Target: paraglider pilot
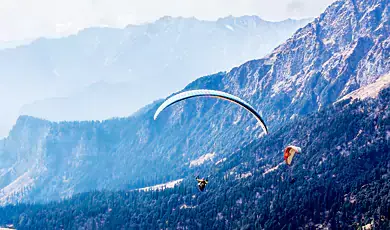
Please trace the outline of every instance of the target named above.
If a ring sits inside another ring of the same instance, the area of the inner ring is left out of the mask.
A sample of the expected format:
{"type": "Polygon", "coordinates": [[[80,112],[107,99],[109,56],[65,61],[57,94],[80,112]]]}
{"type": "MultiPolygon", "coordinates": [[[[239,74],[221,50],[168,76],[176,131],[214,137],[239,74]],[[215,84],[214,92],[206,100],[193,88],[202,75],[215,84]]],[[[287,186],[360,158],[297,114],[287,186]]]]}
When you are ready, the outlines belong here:
{"type": "Polygon", "coordinates": [[[201,178],[203,179],[199,179],[198,175],[196,178],[196,179],[198,183],[199,190],[202,191],[203,191],[205,187],[208,182],[207,178],[205,179],[201,178]]]}
{"type": "Polygon", "coordinates": [[[286,163],[289,167],[289,174],[291,179],[290,180],[290,184],[291,184],[295,183],[296,179],[292,177],[292,161],[295,155],[296,154],[300,154],[301,152],[301,148],[296,146],[295,146],[290,145],[286,147],[284,151],[284,159],[286,163]]]}

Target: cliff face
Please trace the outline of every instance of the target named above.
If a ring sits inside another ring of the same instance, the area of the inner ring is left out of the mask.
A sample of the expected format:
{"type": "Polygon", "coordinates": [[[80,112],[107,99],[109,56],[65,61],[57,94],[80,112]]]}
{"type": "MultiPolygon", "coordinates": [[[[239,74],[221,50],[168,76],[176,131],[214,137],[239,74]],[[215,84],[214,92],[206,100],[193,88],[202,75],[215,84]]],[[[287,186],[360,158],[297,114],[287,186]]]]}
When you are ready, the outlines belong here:
{"type": "Polygon", "coordinates": [[[269,114],[288,115],[282,119],[286,119],[293,114],[304,114],[325,106],[351,91],[373,82],[380,76],[388,72],[390,67],[389,50],[390,46],[389,29],[389,9],[387,1],[338,1],[326,10],[321,16],[305,27],[299,30],[283,44],[275,49],[273,53],[263,59],[246,63],[238,68],[234,69],[224,78],[225,88],[251,98],[252,102],[260,104],[269,114]]]}
{"type": "MultiPolygon", "coordinates": [[[[161,102],[154,103],[132,117],[98,122],[73,122],[51,123],[42,121],[39,129],[32,130],[24,135],[18,134],[17,130],[24,130],[30,125],[22,122],[33,118],[21,117],[15,127],[12,135],[3,141],[1,152],[10,162],[2,168],[2,172],[10,171],[10,164],[21,165],[22,170],[12,174],[7,184],[3,182],[3,201],[28,200],[45,200],[56,199],[92,189],[117,189],[126,184],[130,187],[142,187],[181,178],[192,173],[199,173],[211,166],[206,162],[203,166],[189,168],[190,161],[208,153],[215,153],[214,159],[219,160],[250,142],[255,142],[262,137],[261,129],[253,118],[244,110],[227,102],[214,99],[195,99],[182,102],[164,111],[157,121],[153,120],[154,111],[161,102]],[[14,156],[16,152],[28,156],[18,161],[14,156]],[[26,158],[35,159],[33,163],[21,163],[26,158]],[[11,184],[16,181],[29,181],[25,183],[11,184]],[[26,143],[25,147],[14,143],[26,143]]],[[[253,104],[261,112],[272,133],[282,128],[285,122],[318,110],[332,103],[352,91],[373,82],[380,76],[390,71],[389,5],[387,0],[366,1],[360,0],[347,0],[334,3],[320,16],[300,30],[266,57],[248,62],[225,73],[219,73],[201,78],[188,85],[184,90],[205,88],[222,90],[239,96],[253,104]]]]}

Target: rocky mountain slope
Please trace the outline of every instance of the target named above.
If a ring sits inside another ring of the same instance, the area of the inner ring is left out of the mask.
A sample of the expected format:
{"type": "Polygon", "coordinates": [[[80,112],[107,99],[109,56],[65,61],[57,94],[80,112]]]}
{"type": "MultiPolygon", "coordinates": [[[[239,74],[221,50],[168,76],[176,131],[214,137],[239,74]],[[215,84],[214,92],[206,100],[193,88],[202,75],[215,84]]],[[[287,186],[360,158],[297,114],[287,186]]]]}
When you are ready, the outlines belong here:
{"type": "Polygon", "coordinates": [[[379,92],[375,99],[355,100],[351,103],[349,99],[344,100],[303,117],[285,123],[282,128],[257,141],[245,146],[228,156],[224,162],[213,162],[210,171],[209,183],[204,193],[198,191],[193,176],[186,177],[178,187],[158,191],[146,192],[131,191],[109,192],[92,192],[75,195],[72,199],[43,205],[24,204],[0,208],[0,225],[12,224],[19,229],[43,228],[60,229],[187,229],[377,229],[384,230],[390,228],[390,87],[379,92]],[[291,143],[300,145],[303,152],[295,157],[291,174],[297,181],[291,185],[289,169],[283,161],[283,148],[291,143]]]}
{"type": "MultiPolygon", "coordinates": [[[[1,156],[8,159],[3,165],[3,203],[21,200],[32,200],[39,201],[57,199],[93,189],[117,189],[128,183],[128,188],[144,187],[179,179],[197,173],[203,173],[211,165],[205,164],[198,167],[189,167],[191,161],[209,153],[214,153],[214,160],[219,161],[246,144],[259,141],[263,135],[255,120],[245,111],[227,102],[214,99],[195,99],[183,102],[165,111],[157,121],[153,121],[153,114],[160,102],[154,103],[132,117],[95,122],[70,122],[52,123],[29,117],[21,117],[8,138],[2,141],[1,156]],[[25,162],[25,159],[34,159],[34,162],[25,162]],[[17,171],[11,169],[16,167],[21,169],[17,171]],[[40,129],[32,128],[36,124],[40,129]]],[[[226,73],[219,73],[201,78],[188,85],[184,90],[204,88],[222,90],[239,96],[253,104],[262,114],[272,133],[282,128],[285,122],[299,118],[333,103],[352,91],[373,82],[384,74],[390,72],[389,45],[389,5],[387,0],[344,0],[335,2],[320,16],[311,23],[299,30],[289,39],[264,58],[248,62],[226,73]]]]}
{"type": "Polygon", "coordinates": [[[194,18],[179,18],[165,17],[153,23],[141,25],[130,25],[124,29],[102,28],[90,28],[68,37],[56,39],[38,39],[30,44],[13,49],[0,50],[0,106],[4,109],[0,120],[8,125],[7,133],[19,114],[35,116],[56,121],[65,120],[87,120],[104,119],[120,116],[128,116],[146,104],[180,89],[193,80],[206,74],[226,70],[245,61],[264,56],[290,36],[299,28],[307,24],[309,20],[287,20],[279,22],[271,22],[265,21],[256,16],[222,18],[216,21],[201,21],[194,18]]]}
{"type": "Polygon", "coordinates": [[[353,100],[360,99],[370,98],[374,98],[378,96],[378,94],[381,90],[390,86],[390,73],[379,78],[373,83],[366,86],[360,88],[346,95],[338,101],[341,101],[349,98],[353,100]]]}

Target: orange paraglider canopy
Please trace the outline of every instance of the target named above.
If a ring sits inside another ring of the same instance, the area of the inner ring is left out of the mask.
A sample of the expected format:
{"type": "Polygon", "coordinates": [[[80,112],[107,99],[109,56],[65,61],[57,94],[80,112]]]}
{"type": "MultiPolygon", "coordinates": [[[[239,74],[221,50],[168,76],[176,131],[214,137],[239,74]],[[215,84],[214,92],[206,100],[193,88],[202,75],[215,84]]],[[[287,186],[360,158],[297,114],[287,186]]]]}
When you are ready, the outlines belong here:
{"type": "Polygon", "coordinates": [[[286,147],[284,151],[284,159],[286,163],[286,164],[290,166],[294,157],[296,153],[301,153],[301,148],[296,146],[294,146],[290,145],[286,147]]]}

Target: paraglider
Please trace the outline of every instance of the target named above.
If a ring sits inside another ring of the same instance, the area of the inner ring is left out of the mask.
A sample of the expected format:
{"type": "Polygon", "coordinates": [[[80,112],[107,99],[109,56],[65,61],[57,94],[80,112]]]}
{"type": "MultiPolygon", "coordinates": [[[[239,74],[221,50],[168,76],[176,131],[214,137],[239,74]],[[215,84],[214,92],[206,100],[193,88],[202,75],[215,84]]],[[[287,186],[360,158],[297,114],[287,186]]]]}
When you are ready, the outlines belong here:
{"type": "MultiPolygon", "coordinates": [[[[154,115],[154,120],[156,120],[159,115],[163,110],[172,105],[186,99],[197,97],[211,97],[226,100],[234,103],[244,108],[252,114],[256,118],[264,132],[268,135],[268,129],[264,121],[260,115],[250,104],[236,96],[224,92],[213,90],[208,90],[203,89],[199,90],[193,90],[182,92],[171,97],[162,103],[156,111],[154,115]]],[[[198,183],[198,187],[200,191],[203,191],[208,183],[208,179],[199,179],[199,177],[195,177],[198,183]]]]}
{"type": "Polygon", "coordinates": [[[301,148],[296,146],[294,146],[290,145],[286,147],[284,151],[284,159],[287,165],[290,166],[291,166],[293,158],[294,158],[296,153],[300,154],[301,152],[301,148]]]}
{"type": "Polygon", "coordinates": [[[288,168],[289,172],[290,178],[290,183],[292,184],[297,180],[291,176],[292,172],[291,165],[292,167],[293,160],[296,155],[301,153],[301,148],[296,146],[290,145],[284,149],[284,160],[287,165],[288,165],[289,169],[288,168]]]}
{"type": "Polygon", "coordinates": [[[203,191],[205,187],[208,183],[208,179],[206,178],[205,180],[204,178],[200,179],[199,178],[197,175],[196,179],[198,183],[198,187],[200,191],[203,191]]]}
{"type": "Polygon", "coordinates": [[[159,114],[166,108],[180,101],[195,97],[212,97],[229,101],[237,104],[249,111],[257,120],[265,133],[268,134],[268,129],[264,121],[260,115],[250,104],[239,98],[233,95],[224,92],[213,90],[191,90],[189,91],[183,92],[175,95],[169,98],[162,104],[160,106],[156,111],[154,115],[154,120],[156,120],[159,114]]]}

